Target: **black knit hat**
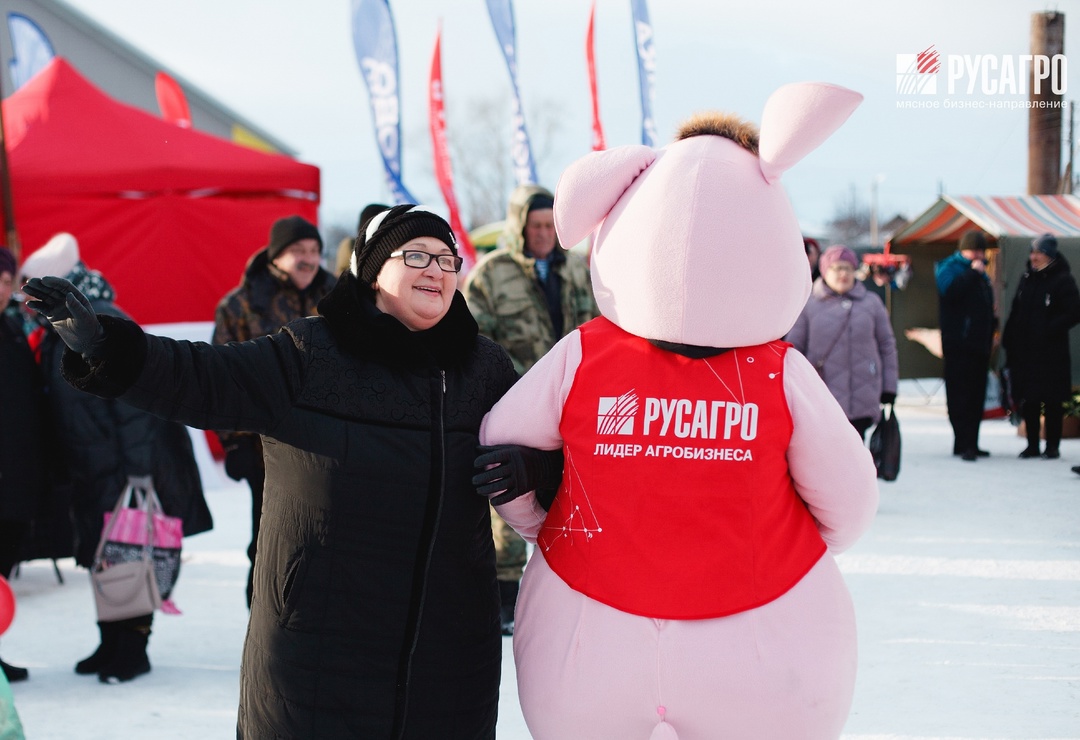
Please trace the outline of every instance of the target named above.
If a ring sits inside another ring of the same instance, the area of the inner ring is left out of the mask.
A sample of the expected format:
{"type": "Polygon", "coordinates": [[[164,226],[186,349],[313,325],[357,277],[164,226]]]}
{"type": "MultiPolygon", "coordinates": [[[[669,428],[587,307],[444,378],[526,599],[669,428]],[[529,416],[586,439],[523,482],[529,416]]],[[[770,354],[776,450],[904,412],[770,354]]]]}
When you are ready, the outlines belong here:
{"type": "Polygon", "coordinates": [[[323,242],[316,226],[299,216],[294,215],[280,219],[274,222],[271,228],[268,246],[266,248],[268,259],[272,261],[289,246],[303,239],[313,238],[318,241],[320,254],[323,248],[323,242]]]}
{"type": "Polygon", "coordinates": [[[961,237],[958,244],[957,250],[962,252],[970,250],[979,251],[986,251],[988,246],[985,234],[982,231],[974,230],[964,233],[961,237]]]}
{"type": "Polygon", "coordinates": [[[370,203],[363,208],[360,214],[358,222],[357,233],[364,228],[365,224],[373,217],[381,211],[388,210],[391,206],[380,203],[370,203]]]}
{"type": "Polygon", "coordinates": [[[534,211],[543,210],[551,210],[554,206],[554,201],[553,196],[545,193],[536,193],[530,200],[527,207],[526,215],[534,211]]]}
{"type": "Polygon", "coordinates": [[[423,206],[407,204],[395,206],[374,216],[356,239],[350,271],[365,284],[373,283],[390,254],[411,240],[421,237],[432,237],[443,241],[457,256],[457,246],[452,230],[446,221],[423,206]]]}
{"type": "MultiPolygon", "coordinates": [[[[8,272],[14,277],[16,274],[16,260],[12,252],[5,247],[0,246],[0,273],[8,272]]],[[[0,310],[4,310],[5,306],[0,306],[0,310]]]]}
{"type": "Polygon", "coordinates": [[[1046,232],[1032,241],[1032,249],[1040,252],[1053,259],[1057,258],[1058,254],[1058,242],[1055,236],[1046,232]]]}

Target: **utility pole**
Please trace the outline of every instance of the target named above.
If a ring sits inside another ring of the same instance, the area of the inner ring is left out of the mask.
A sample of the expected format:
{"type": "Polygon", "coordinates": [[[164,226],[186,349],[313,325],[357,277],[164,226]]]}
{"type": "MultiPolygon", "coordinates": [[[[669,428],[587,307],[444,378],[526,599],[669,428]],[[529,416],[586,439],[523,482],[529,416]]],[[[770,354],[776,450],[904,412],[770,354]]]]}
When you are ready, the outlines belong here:
{"type": "Polygon", "coordinates": [[[1061,109],[1062,95],[1053,91],[1049,79],[1036,77],[1036,59],[1050,60],[1063,53],[1065,17],[1063,13],[1050,11],[1032,14],[1030,44],[1032,59],[1029,81],[1028,162],[1027,195],[1058,194],[1061,183],[1061,143],[1062,116],[1061,109]]]}
{"type": "Polygon", "coordinates": [[[1067,146],[1068,150],[1066,173],[1062,179],[1061,190],[1061,194],[1074,194],[1076,178],[1075,176],[1074,157],[1075,146],[1074,135],[1075,111],[1075,101],[1069,101],[1069,122],[1067,146]]]}

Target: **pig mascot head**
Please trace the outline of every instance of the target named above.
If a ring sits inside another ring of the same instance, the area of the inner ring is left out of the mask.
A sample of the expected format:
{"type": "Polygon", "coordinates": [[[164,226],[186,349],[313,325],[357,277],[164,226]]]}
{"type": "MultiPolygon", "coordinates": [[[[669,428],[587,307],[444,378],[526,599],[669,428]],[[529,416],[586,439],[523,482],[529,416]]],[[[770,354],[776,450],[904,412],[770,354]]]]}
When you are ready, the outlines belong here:
{"type": "Polygon", "coordinates": [[[561,244],[576,244],[599,227],[592,251],[591,269],[596,301],[603,315],[626,331],[651,340],[710,347],[743,347],[778,339],[791,328],[811,293],[810,275],[799,225],[779,177],[823,141],[847,119],[863,97],[854,91],[824,83],[801,83],[783,86],[767,100],[759,135],[752,125],[730,115],[700,115],[683,125],[675,142],[658,151],[644,146],[628,146],[587,155],[570,166],[560,180],[555,195],[555,222],[561,244]]]}

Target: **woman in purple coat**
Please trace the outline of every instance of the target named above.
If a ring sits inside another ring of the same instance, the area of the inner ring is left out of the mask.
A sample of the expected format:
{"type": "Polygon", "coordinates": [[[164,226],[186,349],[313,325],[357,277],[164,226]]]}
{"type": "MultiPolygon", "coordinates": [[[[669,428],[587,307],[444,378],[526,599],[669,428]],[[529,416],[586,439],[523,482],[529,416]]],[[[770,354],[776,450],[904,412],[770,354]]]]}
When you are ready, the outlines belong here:
{"type": "Polygon", "coordinates": [[[851,249],[839,245],[828,248],[819,259],[820,276],[814,283],[810,298],[794,326],[785,338],[813,364],[855,428],[863,435],[880,415],[880,405],[895,402],[898,376],[897,348],[889,318],[881,299],[854,278],[859,261],[851,249]]]}

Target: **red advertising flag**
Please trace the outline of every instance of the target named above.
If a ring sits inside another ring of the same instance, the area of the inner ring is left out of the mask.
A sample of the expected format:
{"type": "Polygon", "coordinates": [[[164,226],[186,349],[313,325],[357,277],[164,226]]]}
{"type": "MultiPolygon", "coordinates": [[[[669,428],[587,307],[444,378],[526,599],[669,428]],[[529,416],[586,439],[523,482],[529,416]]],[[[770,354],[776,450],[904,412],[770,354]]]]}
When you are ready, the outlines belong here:
{"type": "Polygon", "coordinates": [[[164,119],[184,128],[191,128],[192,124],[190,111],[186,97],[180,85],[170,76],[162,71],[158,71],[155,78],[155,92],[159,108],[164,119]]]}
{"type": "Polygon", "coordinates": [[[592,108],[592,151],[600,151],[606,148],[605,139],[600,119],[594,48],[594,32],[595,0],[590,10],[586,41],[586,53],[592,108]]]}
{"type": "Polygon", "coordinates": [[[451,161],[447,140],[441,67],[441,25],[437,33],[431,65],[429,88],[429,121],[432,140],[435,172],[439,187],[449,210],[450,217],[449,222],[457,240],[459,254],[464,260],[461,275],[464,276],[476,262],[476,252],[461,222],[458,205],[454,194],[451,161]]]}

